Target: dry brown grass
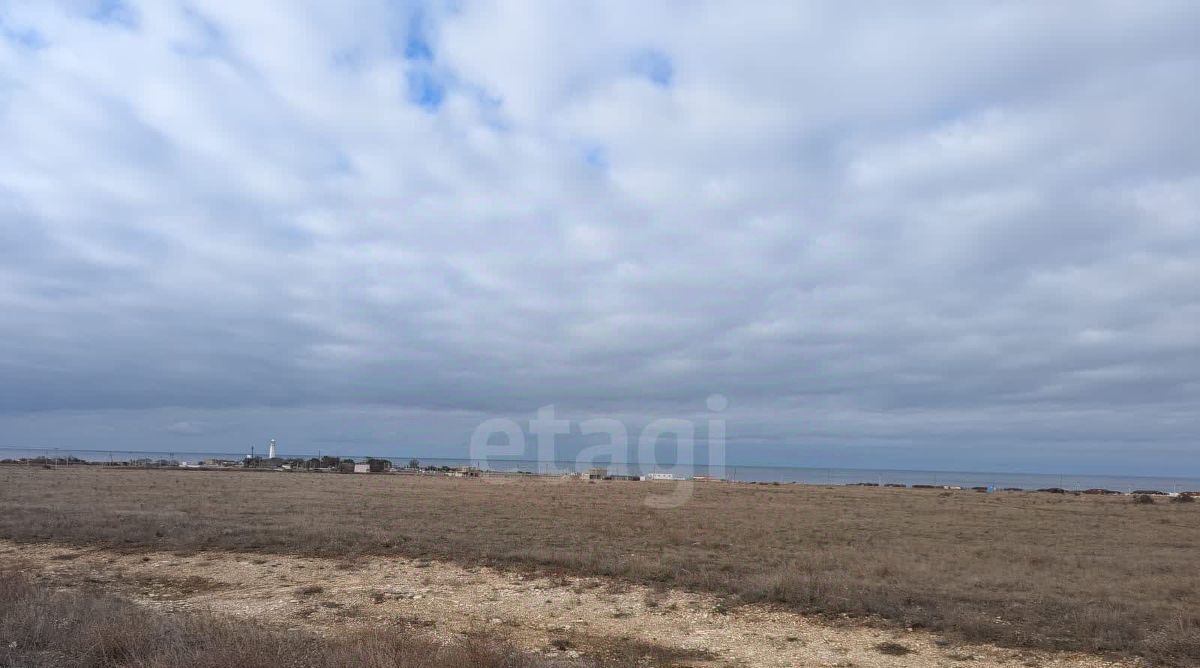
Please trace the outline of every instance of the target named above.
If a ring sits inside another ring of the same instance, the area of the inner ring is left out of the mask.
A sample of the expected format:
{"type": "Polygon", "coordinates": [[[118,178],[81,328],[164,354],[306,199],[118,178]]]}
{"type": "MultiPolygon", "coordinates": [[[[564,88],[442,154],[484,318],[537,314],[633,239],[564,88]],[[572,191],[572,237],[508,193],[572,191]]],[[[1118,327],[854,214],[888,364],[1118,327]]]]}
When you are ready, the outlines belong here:
{"type": "Polygon", "coordinates": [[[489,641],[468,639],[442,646],[422,638],[394,632],[366,633],[327,639],[296,632],[287,632],[243,621],[236,622],[209,616],[158,613],[114,597],[91,591],[55,591],[17,575],[0,573],[0,665],[27,668],[231,668],[341,668],[347,666],[374,668],[457,668],[468,665],[489,668],[548,668],[587,665],[580,662],[560,662],[527,655],[489,641]]]}
{"type": "Polygon", "coordinates": [[[360,554],[390,554],[611,576],[713,591],[741,601],[772,601],[810,612],[879,617],[906,625],[929,627],[959,637],[1011,645],[1135,654],[1165,663],[1193,665],[1200,661],[1200,574],[1195,563],[1200,540],[1199,504],[1134,505],[1128,498],[1021,493],[989,494],[862,488],[699,484],[692,502],[674,510],[655,510],[641,503],[646,493],[666,485],[617,482],[590,484],[537,480],[492,484],[484,480],[431,477],[115,470],[91,468],[70,470],[0,469],[0,537],[177,550],[236,549],[352,558],[360,554]]]}

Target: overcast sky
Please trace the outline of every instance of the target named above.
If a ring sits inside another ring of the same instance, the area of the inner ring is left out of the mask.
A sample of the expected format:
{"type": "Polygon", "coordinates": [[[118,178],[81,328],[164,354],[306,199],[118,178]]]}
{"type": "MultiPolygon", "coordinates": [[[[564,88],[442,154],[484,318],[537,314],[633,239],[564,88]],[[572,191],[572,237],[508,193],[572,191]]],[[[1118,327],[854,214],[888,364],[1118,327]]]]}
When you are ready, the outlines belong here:
{"type": "Polygon", "coordinates": [[[1192,0],[825,2],[505,2],[0,0],[0,445],[241,451],[278,437],[282,450],[459,456],[478,422],[499,415],[524,420],[549,403],[564,417],[614,416],[635,427],[654,417],[708,418],[705,397],[725,394],[731,460],[795,465],[1200,474],[1200,4],[1192,0]]]}

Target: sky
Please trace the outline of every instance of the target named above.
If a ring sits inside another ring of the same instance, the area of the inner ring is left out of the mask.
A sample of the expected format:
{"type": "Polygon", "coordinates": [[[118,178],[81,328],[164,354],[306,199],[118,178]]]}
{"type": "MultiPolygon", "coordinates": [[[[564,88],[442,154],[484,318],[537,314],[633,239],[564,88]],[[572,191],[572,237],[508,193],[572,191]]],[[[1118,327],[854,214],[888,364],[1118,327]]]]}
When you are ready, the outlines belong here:
{"type": "MultiPolygon", "coordinates": [[[[636,431],[654,419],[725,420],[729,461],[786,465],[1200,475],[1200,4],[1192,0],[663,2],[529,2],[0,0],[0,446],[242,452],[276,437],[282,451],[461,457],[476,425],[495,417],[526,421],[547,405],[568,421],[611,416],[636,431]],[[717,415],[705,403],[715,393],[728,401],[717,415]]],[[[589,442],[567,434],[563,448],[589,442]]]]}

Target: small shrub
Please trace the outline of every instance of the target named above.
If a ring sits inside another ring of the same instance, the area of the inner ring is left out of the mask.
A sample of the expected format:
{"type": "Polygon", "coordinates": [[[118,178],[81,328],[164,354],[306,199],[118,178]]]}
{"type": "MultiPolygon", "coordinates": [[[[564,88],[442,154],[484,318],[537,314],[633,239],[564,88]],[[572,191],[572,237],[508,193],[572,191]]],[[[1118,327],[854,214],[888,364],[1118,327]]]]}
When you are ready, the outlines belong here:
{"type": "Polygon", "coordinates": [[[875,650],[882,654],[893,656],[903,656],[911,653],[914,651],[906,646],[896,642],[891,641],[887,641],[875,645],[875,650]]]}
{"type": "Polygon", "coordinates": [[[570,641],[565,638],[555,638],[550,641],[550,646],[559,651],[566,651],[571,645],[570,641]]]}
{"type": "Polygon", "coordinates": [[[295,594],[302,596],[307,596],[319,594],[325,592],[324,587],[317,585],[309,585],[297,589],[295,594]]]}
{"type": "Polygon", "coordinates": [[[1148,494],[1139,494],[1133,497],[1133,503],[1141,505],[1154,504],[1155,502],[1154,498],[1148,494]]]}

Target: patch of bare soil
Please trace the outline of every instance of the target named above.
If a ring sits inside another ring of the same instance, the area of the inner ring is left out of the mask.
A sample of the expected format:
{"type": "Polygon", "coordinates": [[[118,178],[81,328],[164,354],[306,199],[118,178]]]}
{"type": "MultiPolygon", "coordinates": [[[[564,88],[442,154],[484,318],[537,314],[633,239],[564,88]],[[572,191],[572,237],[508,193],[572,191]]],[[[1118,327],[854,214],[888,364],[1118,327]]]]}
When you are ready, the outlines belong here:
{"type": "Polygon", "coordinates": [[[479,633],[503,637],[522,648],[554,656],[637,658],[652,666],[751,666],[928,667],[935,666],[1090,667],[1136,665],[1085,655],[1012,650],[983,645],[948,644],[930,633],[830,624],[770,606],[727,606],[711,595],[655,589],[599,578],[537,576],[423,560],[368,558],[352,562],[324,559],[222,552],[125,554],[113,551],[0,541],[0,569],[22,571],[60,586],[98,586],[145,605],[170,610],[204,610],[328,634],[352,628],[390,626],[419,628],[441,639],[479,633]]]}

